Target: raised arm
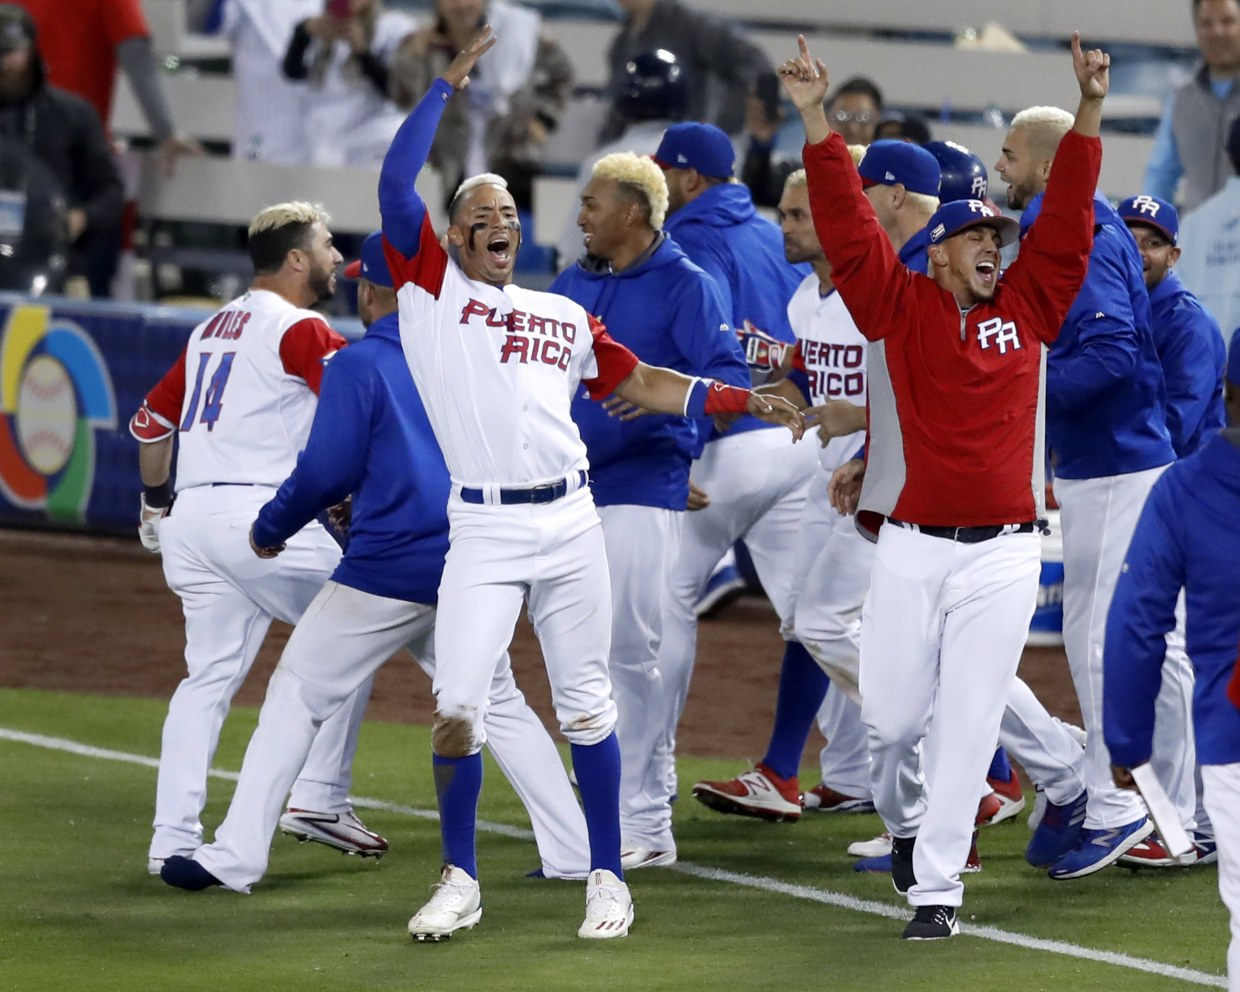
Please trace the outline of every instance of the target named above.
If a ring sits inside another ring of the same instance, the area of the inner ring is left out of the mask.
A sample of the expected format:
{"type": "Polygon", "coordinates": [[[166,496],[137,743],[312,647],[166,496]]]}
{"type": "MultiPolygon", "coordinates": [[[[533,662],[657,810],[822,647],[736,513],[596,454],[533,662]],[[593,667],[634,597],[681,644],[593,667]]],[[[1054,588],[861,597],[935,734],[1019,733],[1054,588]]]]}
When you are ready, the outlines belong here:
{"type": "Polygon", "coordinates": [[[441,77],[435,81],[398,130],[385,157],[379,180],[379,200],[383,232],[389,243],[407,258],[417,253],[426,206],[415,188],[416,179],[429,156],[434,136],[447,101],[454,93],[468,86],[470,73],[480,57],[494,45],[496,40],[489,26],[485,26],[454,60],[441,77]]]}

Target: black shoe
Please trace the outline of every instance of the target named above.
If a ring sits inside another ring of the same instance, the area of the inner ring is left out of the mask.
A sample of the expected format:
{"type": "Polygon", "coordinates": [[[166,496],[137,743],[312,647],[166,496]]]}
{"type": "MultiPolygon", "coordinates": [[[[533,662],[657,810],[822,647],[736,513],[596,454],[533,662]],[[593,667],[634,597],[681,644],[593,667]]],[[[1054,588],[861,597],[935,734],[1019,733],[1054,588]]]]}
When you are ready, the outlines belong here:
{"type": "Polygon", "coordinates": [[[956,911],[954,907],[938,905],[918,906],[913,919],[902,932],[902,939],[911,940],[935,940],[948,938],[959,933],[956,911]]]}
{"type": "Polygon", "coordinates": [[[222,886],[221,882],[203,866],[190,858],[175,855],[167,858],[161,869],[160,876],[165,883],[171,886],[191,891],[199,891],[215,886],[222,886]]]}
{"type": "Polygon", "coordinates": [[[907,838],[893,837],[893,843],[891,859],[892,882],[897,892],[904,894],[917,882],[913,865],[913,852],[916,839],[915,835],[907,838]]]}

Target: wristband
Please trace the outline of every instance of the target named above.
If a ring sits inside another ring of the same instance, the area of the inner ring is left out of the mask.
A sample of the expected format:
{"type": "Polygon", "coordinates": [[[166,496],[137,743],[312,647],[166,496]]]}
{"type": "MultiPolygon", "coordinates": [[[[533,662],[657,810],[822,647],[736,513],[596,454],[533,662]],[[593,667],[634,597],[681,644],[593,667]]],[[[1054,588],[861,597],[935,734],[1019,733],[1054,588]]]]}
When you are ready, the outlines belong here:
{"type": "Polygon", "coordinates": [[[172,503],[173,492],[170,479],[157,486],[143,486],[143,492],[146,505],[152,509],[165,509],[172,503]]]}
{"type": "Polygon", "coordinates": [[[747,413],[750,390],[732,386],[717,380],[696,378],[693,382],[686,396],[685,415],[691,418],[698,418],[724,413],[747,413]]]}

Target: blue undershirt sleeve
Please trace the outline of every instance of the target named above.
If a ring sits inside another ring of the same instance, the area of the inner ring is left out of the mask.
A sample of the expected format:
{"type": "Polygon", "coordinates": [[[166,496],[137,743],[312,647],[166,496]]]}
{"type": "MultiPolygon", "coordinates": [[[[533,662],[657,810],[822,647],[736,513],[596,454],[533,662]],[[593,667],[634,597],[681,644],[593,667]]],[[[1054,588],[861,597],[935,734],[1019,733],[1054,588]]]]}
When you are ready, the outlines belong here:
{"type": "Polygon", "coordinates": [[[447,102],[454,93],[454,87],[439,77],[402,124],[392,141],[381,168],[378,191],[383,233],[391,245],[409,259],[417,253],[426,206],[415,187],[416,180],[429,156],[435,133],[447,102]]]}

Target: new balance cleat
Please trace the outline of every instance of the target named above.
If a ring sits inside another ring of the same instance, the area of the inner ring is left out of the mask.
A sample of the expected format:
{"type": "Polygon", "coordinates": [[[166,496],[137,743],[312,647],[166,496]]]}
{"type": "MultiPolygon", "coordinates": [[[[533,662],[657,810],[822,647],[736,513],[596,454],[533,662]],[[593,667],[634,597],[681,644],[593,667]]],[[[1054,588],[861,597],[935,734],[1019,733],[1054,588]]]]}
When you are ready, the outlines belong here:
{"type": "Polygon", "coordinates": [[[1214,835],[1197,830],[1193,835],[1194,849],[1197,856],[1194,864],[1201,865],[1217,863],[1218,858],[1217,843],[1214,835]]]}
{"type": "Polygon", "coordinates": [[[1120,827],[1107,829],[1083,829],[1079,845],[1064,855],[1048,869],[1049,877],[1056,880],[1068,880],[1087,876],[1107,867],[1153,832],[1153,825],[1146,815],[1137,820],[1120,827]]]}
{"type": "Polygon", "coordinates": [[[412,938],[419,942],[437,942],[450,938],[452,934],[461,929],[472,929],[479,921],[482,914],[479,883],[463,869],[446,864],[442,870],[441,881],[433,886],[434,893],[429,901],[409,920],[408,930],[412,938]]]}
{"type": "Polygon", "coordinates": [[[1051,803],[1042,792],[1044,807],[1042,816],[1027,846],[1025,856],[1028,863],[1038,868],[1049,867],[1079,845],[1086,812],[1087,792],[1083,790],[1077,797],[1063,805],[1051,803]]]}
{"type": "Polygon", "coordinates": [[[1191,866],[1197,863],[1199,858],[1196,845],[1181,858],[1177,858],[1169,852],[1159,836],[1155,833],[1132,847],[1121,856],[1115,864],[1135,871],[1142,868],[1182,868],[1191,866]]]}
{"type": "Polygon", "coordinates": [[[645,868],[668,866],[674,865],[677,860],[676,850],[660,851],[639,847],[626,847],[621,850],[621,866],[624,871],[645,868]]]}
{"type": "Polygon", "coordinates": [[[383,837],[368,829],[352,810],[340,813],[326,813],[290,808],[280,817],[279,828],[281,832],[295,837],[304,842],[317,842],[334,848],[344,853],[364,857],[381,858],[388,850],[388,843],[383,837]]]}
{"type": "Polygon", "coordinates": [[[892,850],[892,835],[887,831],[869,840],[853,842],[847,847],[847,852],[850,856],[862,858],[876,858],[890,855],[892,850]]]}
{"type": "Polygon", "coordinates": [[[779,776],[763,763],[758,763],[752,770],[728,781],[702,781],[695,784],[692,791],[694,797],[708,807],[722,813],[750,816],[774,822],[799,820],[802,811],[798,782],[796,776],[786,779],[779,776]]]}
{"type": "Polygon", "coordinates": [[[949,938],[960,933],[955,907],[937,905],[916,907],[914,918],[903,931],[902,938],[908,940],[936,940],[949,938]]]}
{"type": "Polygon", "coordinates": [[[626,937],[634,918],[634,910],[628,886],[611,871],[603,869],[596,869],[591,871],[587,884],[586,901],[586,916],[578,931],[578,937],[586,939],[608,939],[626,937]]]}
{"type": "Polygon", "coordinates": [[[823,782],[801,795],[801,802],[804,809],[822,812],[850,812],[854,813],[873,812],[875,808],[871,799],[849,796],[835,790],[824,783],[823,782]]]}
{"type": "Polygon", "coordinates": [[[199,891],[222,885],[219,879],[192,858],[175,855],[165,859],[160,872],[161,879],[170,886],[190,891],[199,891]]]}
{"type": "Polygon", "coordinates": [[[994,825],[1014,817],[1025,808],[1026,802],[1022,787],[1014,769],[1007,780],[988,777],[987,782],[992,791],[991,795],[999,801],[999,810],[983,825],[994,825]]]}

